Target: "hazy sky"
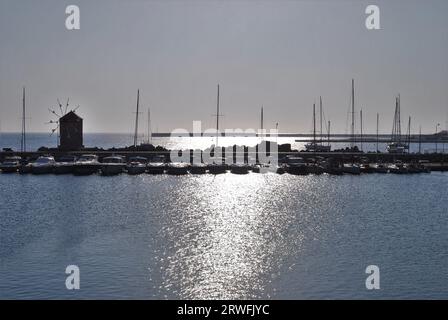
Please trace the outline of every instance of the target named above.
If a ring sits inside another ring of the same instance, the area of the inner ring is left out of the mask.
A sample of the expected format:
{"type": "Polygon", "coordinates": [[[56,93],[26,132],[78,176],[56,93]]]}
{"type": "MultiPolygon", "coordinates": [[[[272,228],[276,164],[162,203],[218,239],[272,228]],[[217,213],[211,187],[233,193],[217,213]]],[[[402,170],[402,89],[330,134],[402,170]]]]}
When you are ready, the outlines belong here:
{"type": "Polygon", "coordinates": [[[312,105],[322,94],[326,119],[332,121],[332,132],[347,133],[347,114],[349,106],[351,78],[355,78],[357,110],[362,107],[366,131],[374,132],[377,111],[381,118],[380,130],[384,132],[391,132],[395,94],[401,93],[403,125],[411,114],[415,131],[421,123],[424,132],[434,132],[437,121],[445,127],[448,114],[448,0],[418,1],[407,0],[399,1],[238,1],[145,1],[130,0],[122,1],[0,0],[0,118],[2,131],[20,131],[21,87],[26,86],[30,131],[50,131],[50,126],[45,124],[51,117],[47,108],[56,106],[56,98],[63,100],[70,96],[72,106],[81,105],[77,113],[84,118],[85,132],[129,132],[133,130],[137,88],[141,89],[141,108],[151,107],[154,128],[165,132],[177,128],[191,129],[193,120],[202,120],[205,127],[213,127],[216,101],[216,83],[221,84],[222,125],[227,128],[258,128],[260,105],[265,107],[265,127],[274,128],[277,121],[281,132],[309,132],[312,127],[312,105]],[[65,7],[71,4],[79,5],[81,15],[81,30],[69,31],[65,28],[65,7]],[[366,30],[364,9],[369,4],[377,4],[381,11],[381,30],[366,30]]]}

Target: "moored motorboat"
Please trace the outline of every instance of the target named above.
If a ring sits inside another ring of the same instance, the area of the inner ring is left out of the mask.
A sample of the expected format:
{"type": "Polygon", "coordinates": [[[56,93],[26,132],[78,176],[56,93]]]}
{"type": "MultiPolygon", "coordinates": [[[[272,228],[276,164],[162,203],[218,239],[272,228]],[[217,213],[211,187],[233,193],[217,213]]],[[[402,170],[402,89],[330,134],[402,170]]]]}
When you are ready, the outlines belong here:
{"type": "Polygon", "coordinates": [[[357,175],[359,175],[361,172],[359,165],[355,164],[344,164],[342,168],[344,174],[345,173],[357,175]]]}
{"type": "Polygon", "coordinates": [[[226,173],[228,168],[226,164],[213,163],[207,165],[207,170],[208,168],[209,173],[214,174],[221,174],[226,173]]]}
{"type": "Polygon", "coordinates": [[[431,168],[427,165],[430,163],[426,160],[420,160],[418,163],[418,167],[421,168],[422,172],[425,173],[429,173],[431,172],[431,168]]]}
{"type": "Polygon", "coordinates": [[[59,159],[60,160],[55,163],[53,170],[53,174],[68,174],[73,173],[76,157],[74,156],[64,156],[59,159]]]}
{"type": "Polygon", "coordinates": [[[134,157],[130,158],[126,168],[127,173],[131,175],[136,175],[140,174],[145,173],[147,166],[147,159],[148,158],[136,156],[138,157],[134,157]]]}
{"type": "Polygon", "coordinates": [[[19,174],[27,174],[31,173],[31,163],[26,162],[24,163],[22,162],[18,170],[19,174]]]}
{"type": "Polygon", "coordinates": [[[152,174],[163,174],[167,168],[167,164],[165,162],[165,157],[158,155],[152,158],[150,162],[148,162],[147,167],[147,173],[152,174]]]}
{"type": "Polygon", "coordinates": [[[31,164],[31,173],[34,174],[48,174],[53,172],[54,164],[55,166],[55,161],[53,157],[51,156],[40,156],[36,161],[31,164]]]}
{"type": "Polygon", "coordinates": [[[398,161],[393,164],[389,165],[389,167],[388,168],[390,173],[399,174],[404,174],[409,173],[408,168],[400,161],[398,161]]]}
{"type": "Polygon", "coordinates": [[[2,173],[14,173],[18,171],[21,165],[21,157],[17,156],[13,156],[9,157],[6,157],[3,162],[3,163],[0,164],[0,169],[2,173]]]}
{"type": "Polygon", "coordinates": [[[377,163],[372,166],[375,173],[388,173],[389,171],[388,167],[387,166],[387,165],[381,163],[377,163]]]}
{"type": "Polygon", "coordinates": [[[234,174],[248,174],[249,172],[249,165],[242,163],[238,163],[230,165],[230,172],[234,174]]]}
{"type": "Polygon", "coordinates": [[[194,163],[189,166],[189,170],[191,174],[205,174],[207,170],[207,166],[203,163],[194,163]]]}
{"type": "Polygon", "coordinates": [[[122,173],[126,165],[125,164],[123,157],[119,156],[109,156],[111,157],[107,157],[103,158],[101,165],[101,174],[104,175],[116,175],[122,173]]]}
{"type": "Polygon", "coordinates": [[[90,175],[96,173],[97,173],[100,168],[100,164],[98,161],[98,157],[95,155],[89,154],[85,154],[87,155],[82,155],[75,163],[73,169],[73,173],[76,175],[90,175]]]}
{"type": "Polygon", "coordinates": [[[306,164],[301,157],[291,157],[287,156],[285,162],[285,171],[290,174],[297,175],[306,175],[309,173],[308,172],[306,164]]]}
{"type": "Polygon", "coordinates": [[[311,174],[319,175],[324,173],[324,168],[321,166],[315,163],[310,163],[312,164],[307,164],[306,168],[308,173],[311,174]]]}
{"type": "Polygon", "coordinates": [[[368,163],[364,163],[360,165],[360,169],[361,173],[371,173],[375,172],[374,168],[368,163]]]}
{"type": "Polygon", "coordinates": [[[189,167],[187,163],[177,162],[173,163],[169,163],[167,167],[167,174],[174,175],[184,175],[188,173],[188,167],[189,167]]]}

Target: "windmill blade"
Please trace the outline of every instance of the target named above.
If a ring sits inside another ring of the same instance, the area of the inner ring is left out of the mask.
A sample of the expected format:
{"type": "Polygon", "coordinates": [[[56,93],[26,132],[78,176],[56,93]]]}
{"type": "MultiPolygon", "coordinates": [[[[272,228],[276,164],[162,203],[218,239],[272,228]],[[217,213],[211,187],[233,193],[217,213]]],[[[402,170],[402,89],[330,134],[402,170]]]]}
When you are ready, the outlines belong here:
{"type": "Polygon", "coordinates": [[[49,112],[55,115],[59,118],[61,117],[58,113],[53,110],[52,110],[49,108],[48,107],[49,112]]]}
{"type": "Polygon", "coordinates": [[[51,128],[51,132],[50,136],[51,136],[58,130],[59,126],[58,124],[58,126],[52,129],[51,128]]]}
{"type": "Polygon", "coordinates": [[[62,104],[60,102],[58,98],[57,100],[61,114],[63,114],[62,104]]]}
{"type": "Polygon", "coordinates": [[[74,109],[71,111],[74,112],[81,106],[79,105],[74,109]]]}
{"type": "Polygon", "coordinates": [[[67,101],[64,112],[64,116],[67,112],[67,111],[69,104],[69,98],[67,98],[67,101]]]}

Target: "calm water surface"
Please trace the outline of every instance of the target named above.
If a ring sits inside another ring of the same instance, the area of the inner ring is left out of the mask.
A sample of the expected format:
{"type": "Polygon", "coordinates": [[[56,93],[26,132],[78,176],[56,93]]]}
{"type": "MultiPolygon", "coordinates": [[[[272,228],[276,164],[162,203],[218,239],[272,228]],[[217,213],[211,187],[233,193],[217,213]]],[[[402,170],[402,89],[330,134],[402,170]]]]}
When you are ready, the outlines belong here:
{"type": "Polygon", "coordinates": [[[138,298],[142,299],[253,298],[293,299],[302,298],[448,298],[448,173],[434,173],[417,175],[303,176],[267,174],[251,174],[244,176],[230,174],[174,177],[163,175],[120,176],[112,177],[91,176],[87,177],[64,176],[0,175],[0,298],[138,298]],[[75,292],[65,289],[65,267],[71,264],[78,265],[81,271],[81,289],[75,292]],[[376,291],[365,290],[365,267],[371,264],[379,265],[381,272],[381,289],[376,291]]]}

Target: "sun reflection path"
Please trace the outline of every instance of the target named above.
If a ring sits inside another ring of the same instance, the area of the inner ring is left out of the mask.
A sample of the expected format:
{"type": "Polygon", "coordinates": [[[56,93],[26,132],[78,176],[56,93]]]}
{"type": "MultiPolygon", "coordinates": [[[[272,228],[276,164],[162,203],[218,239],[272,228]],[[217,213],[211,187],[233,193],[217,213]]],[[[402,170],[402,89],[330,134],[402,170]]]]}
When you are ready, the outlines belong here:
{"type": "Polygon", "coordinates": [[[290,212],[290,192],[300,192],[300,186],[306,189],[306,183],[300,184],[295,183],[293,191],[286,175],[281,179],[275,174],[252,174],[243,176],[228,174],[213,176],[192,177],[184,180],[171,191],[176,193],[176,203],[169,204],[174,207],[167,211],[177,214],[169,217],[162,230],[166,240],[167,254],[164,270],[164,287],[177,297],[185,299],[244,299],[268,297],[265,290],[277,272],[283,256],[300,247],[301,239],[300,233],[289,231],[297,217],[290,212]]]}

